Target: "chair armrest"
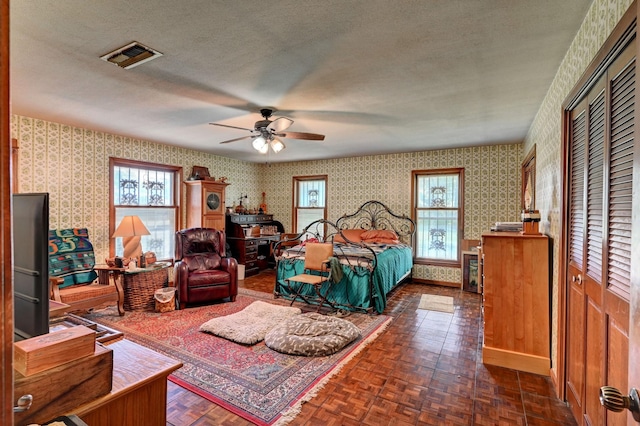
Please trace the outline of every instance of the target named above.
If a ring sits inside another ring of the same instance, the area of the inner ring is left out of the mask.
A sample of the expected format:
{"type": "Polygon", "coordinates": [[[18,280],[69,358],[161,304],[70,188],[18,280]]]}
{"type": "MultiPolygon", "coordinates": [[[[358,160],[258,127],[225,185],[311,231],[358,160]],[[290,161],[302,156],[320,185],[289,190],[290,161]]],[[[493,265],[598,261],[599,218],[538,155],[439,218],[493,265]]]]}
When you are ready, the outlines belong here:
{"type": "Polygon", "coordinates": [[[231,273],[234,268],[237,272],[237,262],[235,258],[222,258],[221,261],[221,269],[225,270],[226,272],[231,273]]]}
{"type": "Polygon", "coordinates": [[[232,301],[234,301],[238,291],[237,266],[237,262],[235,258],[221,258],[221,268],[230,274],[231,283],[230,292],[232,296],[232,301]]]}
{"type": "Polygon", "coordinates": [[[188,301],[188,272],[189,274],[188,266],[185,262],[181,261],[177,261],[174,266],[174,286],[177,291],[178,304],[178,308],[181,309],[187,305],[188,301]]]}
{"type": "Polygon", "coordinates": [[[57,301],[62,303],[60,294],[60,290],[59,286],[64,282],[64,279],[57,277],[49,277],[50,289],[50,299],[57,301]]]}

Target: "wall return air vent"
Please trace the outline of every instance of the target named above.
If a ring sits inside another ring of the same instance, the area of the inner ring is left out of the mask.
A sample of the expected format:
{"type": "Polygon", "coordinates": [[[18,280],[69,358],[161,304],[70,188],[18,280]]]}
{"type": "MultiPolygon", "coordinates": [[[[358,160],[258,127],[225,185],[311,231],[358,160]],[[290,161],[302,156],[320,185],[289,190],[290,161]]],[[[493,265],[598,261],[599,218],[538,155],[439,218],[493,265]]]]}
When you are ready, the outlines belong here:
{"type": "Polygon", "coordinates": [[[133,42],[116,50],[108,53],[99,58],[103,60],[114,64],[125,69],[129,69],[156,58],[162,56],[163,54],[155,50],[136,42],[133,42]]]}

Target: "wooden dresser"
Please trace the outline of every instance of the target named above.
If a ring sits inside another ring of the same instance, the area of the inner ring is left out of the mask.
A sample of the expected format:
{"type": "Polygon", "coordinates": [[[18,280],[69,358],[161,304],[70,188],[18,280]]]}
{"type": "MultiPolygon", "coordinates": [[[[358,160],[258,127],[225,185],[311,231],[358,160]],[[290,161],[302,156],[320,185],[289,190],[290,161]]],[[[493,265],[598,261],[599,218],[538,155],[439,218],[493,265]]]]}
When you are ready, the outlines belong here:
{"type": "Polygon", "coordinates": [[[244,230],[248,229],[252,226],[275,226],[279,234],[285,231],[280,222],[273,220],[273,215],[268,214],[246,215],[236,215],[226,215],[226,228],[227,242],[230,248],[232,257],[236,259],[238,263],[245,266],[245,276],[249,276],[257,274],[261,270],[267,268],[272,262],[273,258],[271,250],[272,244],[279,241],[279,235],[270,235],[246,236],[244,230]]]}
{"type": "Polygon", "coordinates": [[[482,234],[481,251],[482,255],[484,328],[483,355],[483,363],[544,375],[550,374],[550,343],[549,238],[544,235],[525,235],[515,232],[491,232],[482,234]]]}

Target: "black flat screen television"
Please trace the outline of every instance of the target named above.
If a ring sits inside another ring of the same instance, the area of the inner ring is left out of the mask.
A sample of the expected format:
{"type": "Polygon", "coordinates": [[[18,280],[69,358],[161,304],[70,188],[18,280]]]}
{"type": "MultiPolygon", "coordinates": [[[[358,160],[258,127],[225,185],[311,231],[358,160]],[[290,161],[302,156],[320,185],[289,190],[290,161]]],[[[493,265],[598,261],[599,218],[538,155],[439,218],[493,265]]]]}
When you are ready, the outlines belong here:
{"type": "Polygon", "coordinates": [[[22,193],[13,195],[12,212],[13,246],[14,308],[14,337],[15,341],[49,333],[49,273],[48,250],[49,212],[49,193],[22,193]]]}

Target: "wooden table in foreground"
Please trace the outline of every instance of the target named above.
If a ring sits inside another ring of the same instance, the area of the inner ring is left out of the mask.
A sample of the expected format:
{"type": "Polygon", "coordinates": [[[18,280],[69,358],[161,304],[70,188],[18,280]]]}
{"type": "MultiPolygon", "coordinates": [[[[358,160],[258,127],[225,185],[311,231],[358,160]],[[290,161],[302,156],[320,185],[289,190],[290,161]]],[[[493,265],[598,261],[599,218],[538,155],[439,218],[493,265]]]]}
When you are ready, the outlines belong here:
{"type": "Polygon", "coordinates": [[[114,342],[107,346],[113,350],[113,381],[111,393],[74,409],[71,414],[75,414],[89,425],[94,426],[128,425],[135,426],[143,425],[148,426],[166,426],[167,380],[168,375],[182,366],[182,363],[125,339],[114,342]]]}

